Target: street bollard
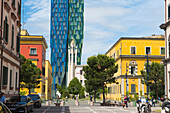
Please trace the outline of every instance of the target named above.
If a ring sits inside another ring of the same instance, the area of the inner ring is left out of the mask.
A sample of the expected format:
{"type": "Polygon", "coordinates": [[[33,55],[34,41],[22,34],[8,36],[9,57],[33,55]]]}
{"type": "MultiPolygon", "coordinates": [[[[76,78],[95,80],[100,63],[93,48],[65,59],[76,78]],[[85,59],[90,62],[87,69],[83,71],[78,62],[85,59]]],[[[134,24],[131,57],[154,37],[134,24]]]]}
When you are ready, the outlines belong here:
{"type": "Polygon", "coordinates": [[[94,106],[94,102],[92,100],[90,103],[91,106],[94,106]]]}

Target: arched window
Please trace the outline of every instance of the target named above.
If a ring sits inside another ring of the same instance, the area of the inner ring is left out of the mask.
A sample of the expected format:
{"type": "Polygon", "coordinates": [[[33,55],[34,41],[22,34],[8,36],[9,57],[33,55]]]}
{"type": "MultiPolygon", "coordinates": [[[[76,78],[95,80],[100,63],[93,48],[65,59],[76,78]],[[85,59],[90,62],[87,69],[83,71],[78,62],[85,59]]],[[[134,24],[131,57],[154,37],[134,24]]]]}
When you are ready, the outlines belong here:
{"type": "Polygon", "coordinates": [[[8,21],[7,17],[5,17],[4,24],[4,31],[3,38],[4,38],[7,43],[8,41],[8,30],[9,28],[8,21]]]}
{"type": "Polygon", "coordinates": [[[170,3],[168,6],[168,19],[170,19],[170,3]]]}
{"type": "Polygon", "coordinates": [[[134,75],[136,75],[138,71],[137,69],[137,65],[136,60],[135,62],[134,60],[130,62],[129,65],[129,74],[134,75]]]}

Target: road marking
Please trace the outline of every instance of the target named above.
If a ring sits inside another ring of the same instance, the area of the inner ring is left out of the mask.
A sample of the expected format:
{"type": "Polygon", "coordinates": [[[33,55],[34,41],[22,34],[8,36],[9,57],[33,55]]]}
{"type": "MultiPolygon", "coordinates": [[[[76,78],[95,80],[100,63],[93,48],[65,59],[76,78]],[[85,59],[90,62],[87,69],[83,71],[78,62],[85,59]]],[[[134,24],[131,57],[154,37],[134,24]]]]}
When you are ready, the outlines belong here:
{"type": "Polygon", "coordinates": [[[46,113],[50,108],[50,107],[46,109],[43,113],[46,113]]]}
{"type": "Polygon", "coordinates": [[[61,113],[65,113],[65,107],[63,105],[61,112],[61,113]]]}
{"type": "Polygon", "coordinates": [[[86,108],[94,113],[98,113],[97,112],[93,110],[88,107],[86,107],[86,108]]]}

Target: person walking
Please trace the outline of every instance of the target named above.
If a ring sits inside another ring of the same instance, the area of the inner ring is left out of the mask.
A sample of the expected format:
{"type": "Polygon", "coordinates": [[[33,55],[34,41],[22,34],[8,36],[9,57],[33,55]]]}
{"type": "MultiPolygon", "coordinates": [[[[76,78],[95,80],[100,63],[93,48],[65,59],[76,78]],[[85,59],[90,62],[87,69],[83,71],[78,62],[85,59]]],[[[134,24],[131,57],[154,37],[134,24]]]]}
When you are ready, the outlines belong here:
{"type": "Polygon", "coordinates": [[[6,103],[6,99],[3,92],[1,92],[1,96],[0,97],[1,97],[1,101],[2,103],[6,103]]]}
{"type": "Polygon", "coordinates": [[[155,106],[155,100],[153,95],[152,97],[152,106],[156,107],[155,106]]]}
{"type": "Polygon", "coordinates": [[[128,101],[126,95],[124,98],[124,104],[123,109],[126,105],[126,108],[128,108],[128,101]]]}
{"type": "Polygon", "coordinates": [[[91,103],[93,100],[93,96],[91,94],[90,101],[91,103]]]}
{"type": "Polygon", "coordinates": [[[138,113],[140,113],[140,107],[141,101],[141,97],[138,97],[140,98],[136,101],[137,105],[136,103],[137,107],[138,113]]]}

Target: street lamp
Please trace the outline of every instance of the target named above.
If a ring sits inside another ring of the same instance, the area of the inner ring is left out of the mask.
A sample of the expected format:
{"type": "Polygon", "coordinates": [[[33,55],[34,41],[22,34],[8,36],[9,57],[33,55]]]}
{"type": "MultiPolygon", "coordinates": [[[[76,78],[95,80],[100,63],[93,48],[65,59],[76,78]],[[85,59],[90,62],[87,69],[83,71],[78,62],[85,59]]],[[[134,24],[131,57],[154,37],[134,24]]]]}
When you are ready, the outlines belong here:
{"type": "Polygon", "coordinates": [[[126,62],[126,75],[125,73],[126,77],[125,76],[126,80],[126,97],[128,96],[127,93],[128,93],[127,86],[128,88],[127,77],[128,67],[126,62]]]}
{"type": "Polygon", "coordinates": [[[147,57],[146,55],[147,59],[147,97],[148,99],[149,89],[149,85],[148,81],[149,77],[149,71],[148,67],[151,65],[149,65],[148,56],[148,50],[146,51],[147,57]]]}
{"type": "Polygon", "coordinates": [[[1,47],[1,63],[0,76],[0,94],[2,90],[2,81],[3,67],[3,53],[4,43],[4,39],[1,35],[0,37],[0,39],[1,45],[0,43],[1,47]]]}

